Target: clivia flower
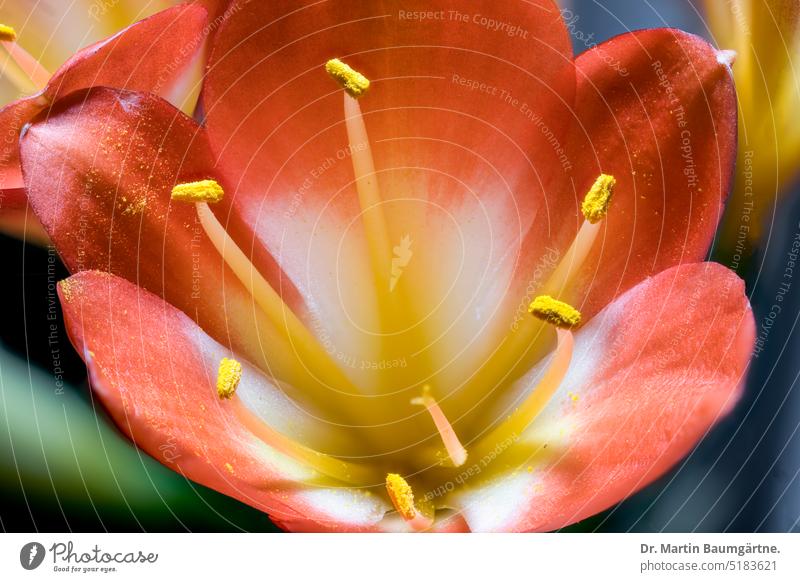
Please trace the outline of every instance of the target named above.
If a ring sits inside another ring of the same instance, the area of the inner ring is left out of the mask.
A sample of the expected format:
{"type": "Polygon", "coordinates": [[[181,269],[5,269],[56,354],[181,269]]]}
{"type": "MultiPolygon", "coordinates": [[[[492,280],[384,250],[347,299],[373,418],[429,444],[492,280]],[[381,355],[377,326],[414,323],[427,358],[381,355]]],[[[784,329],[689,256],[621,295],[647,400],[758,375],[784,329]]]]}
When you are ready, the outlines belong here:
{"type": "Polygon", "coordinates": [[[72,274],[59,288],[71,341],[85,359],[95,394],[136,445],[187,477],[261,509],[282,527],[295,531],[536,531],[557,529],[608,508],[658,477],[680,460],[735,403],[752,349],[755,326],[741,280],[720,265],[704,262],[727,194],[736,147],[736,107],[727,54],[684,32],[665,29],[626,33],[575,58],[554,2],[369,2],[334,0],[323,2],[231,2],[213,33],[198,106],[192,119],[144,87],[87,86],[56,94],[20,133],[19,154],[26,197],[72,274]]]}

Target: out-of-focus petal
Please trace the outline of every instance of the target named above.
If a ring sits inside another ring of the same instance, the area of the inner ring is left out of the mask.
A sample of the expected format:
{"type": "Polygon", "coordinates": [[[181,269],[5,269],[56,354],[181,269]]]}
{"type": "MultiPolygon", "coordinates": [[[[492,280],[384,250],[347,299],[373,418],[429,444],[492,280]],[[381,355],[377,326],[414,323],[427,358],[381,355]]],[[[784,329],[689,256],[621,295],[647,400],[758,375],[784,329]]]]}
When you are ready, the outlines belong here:
{"type": "Polygon", "coordinates": [[[13,2],[6,2],[3,7],[3,22],[13,26],[18,34],[18,42],[50,71],[56,70],[72,55],[82,48],[112,35],[136,21],[141,20],[180,2],[171,0],[115,0],[111,1],[97,0],[72,0],[65,2],[58,0],[20,0],[13,2]]]}
{"type": "Polygon", "coordinates": [[[746,2],[717,2],[706,0],[706,6],[714,39],[721,49],[736,50],[736,59],[733,65],[740,107],[739,153],[734,189],[719,236],[720,257],[737,266],[741,259],[751,254],[755,244],[763,233],[769,231],[776,202],[798,174],[800,155],[800,121],[796,113],[800,107],[800,84],[797,79],[800,68],[800,4],[793,0],[753,0],[746,2]]]}

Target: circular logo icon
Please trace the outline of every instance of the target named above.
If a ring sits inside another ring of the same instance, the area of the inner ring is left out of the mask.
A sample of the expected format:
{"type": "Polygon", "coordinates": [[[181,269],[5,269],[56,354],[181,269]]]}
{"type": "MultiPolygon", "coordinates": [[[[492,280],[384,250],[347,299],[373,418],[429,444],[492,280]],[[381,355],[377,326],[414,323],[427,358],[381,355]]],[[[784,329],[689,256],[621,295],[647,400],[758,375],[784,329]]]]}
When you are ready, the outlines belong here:
{"type": "Polygon", "coordinates": [[[23,568],[27,570],[32,570],[40,566],[44,559],[46,552],[44,546],[37,542],[30,542],[23,546],[20,552],[20,562],[23,568]]]}

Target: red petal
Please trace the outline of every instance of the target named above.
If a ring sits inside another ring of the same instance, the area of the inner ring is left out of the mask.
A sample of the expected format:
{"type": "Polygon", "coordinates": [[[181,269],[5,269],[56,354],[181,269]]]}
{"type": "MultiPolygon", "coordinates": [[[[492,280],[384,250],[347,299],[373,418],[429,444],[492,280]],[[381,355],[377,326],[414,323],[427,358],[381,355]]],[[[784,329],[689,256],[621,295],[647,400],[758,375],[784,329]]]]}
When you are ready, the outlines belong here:
{"type": "Polygon", "coordinates": [[[710,246],[729,190],[736,152],[736,99],[729,67],[718,60],[718,53],[703,39],[672,29],[657,29],[622,35],[581,55],[576,62],[578,73],[577,111],[581,136],[573,149],[576,169],[575,183],[582,195],[601,172],[613,174],[618,181],[602,240],[598,242],[583,272],[577,297],[586,296],[583,312],[593,315],[616,296],[651,275],[675,265],[703,261],[710,246]]]}
{"type": "Polygon", "coordinates": [[[0,188],[18,188],[22,186],[19,164],[19,150],[15,136],[25,124],[50,103],[74,91],[95,86],[106,86],[153,93],[165,96],[169,94],[203,46],[205,39],[203,31],[208,14],[205,8],[196,4],[183,4],[165,10],[132,25],[113,36],[81,50],[67,61],[52,77],[46,88],[39,94],[19,100],[0,112],[0,123],[7,131],[0,150],[0,188]]]}
{"type": "Polygon", "coordinates": [[[0,127],[6,128],[7,139],[0,140],[0,190],[5,196],[9,196],[8,191],[17,190],[11,197],[11,206],[5,203],[0,207],[0,211],[10,207],[15,208],[24,205],[24,182],[20,166],[18,137],[24,125],[36,116],[45,106],[45,101],[35,96],[20,99],[0,109],[0,127]],[[18,196],[20,192],[22,196],[18,196]]]}
{"type": "MultiPolygon", "coordinates": [[[[553,530],[581,520],[607,508],[653,481],[684,457],[734,405],[754,346],[755,324],[742,281],[730,271],[712,262],[675,267],[643,282],[602,311],[575,335],[575,351],[569,373],[554,398],[516,446],[529,451],[548,439],[555,450],[552,462],[527,470],[526,452],[517,471],[485,484],[461,497],[465,517],[473,530],[553,530]]],[[[543,370],[537,368],[527,378],[527,391],[543,370]]]]}
{"type": "MultiPolygon", "coordinates": [[[[209,338],[191,320],[159,298],[122,279],[104,273],[87,271],[73,276],[60,284],[59,292],[71,340],[88,365],[93,388],[120,428],[142,449],[167,466],[189,478],[269,513],[279,522],[290,521],[298,530],[329,529],[356,530],[374,527],[388,508],[379,498],[351,489],[330,489],[302,483],[315,474],[267,446],[238,421],[230,402],[222,401],[216,396],[215,377],[220,358],[231,356],[229,351],[209,338]]],[[[237,390],[238,398],[260,402],[266,421],[289,436],[316,430],[305,416],[256,369],[244,363],[242,379],[237,390]]]]}
{"type": "MultiPolygon", "coordinates": [[[[209,20],[214,23],[218,17],[224,16],[228,10],[232,11],[237,10],[237,3],[233,0],[195,0],[197,4],[203,5],[209,13],[209,20]]],[[[216,25],[215,29],[219,27],[216,25]]]]}
{"type": "MultiPolygon", "coordinates": [[[[212,140],[225,167],[247,186],[237,202],[248,210],[245,214],[253,220],[265,191],[271,205],[292,206],[292,196],[310,172],[347,146],[340,91],[323,69],[328,58],[342,57],[369,76],[374,84],[362,101],[373,143],[385,138],[450,138],[463,148],[473,148],[504,168],[511,167],[508,155],[525,162],[527,155],[543,165],[551,149],[535,124],[521,124],[519,117],[508,115],[511,105],[503,106],[503,91],[517,97],[543,116],[562,98],[570,99],[573,91],[571,48],[556,5],[551,1],[499,3],[486,0],[471,3],[469,15],[460,12],[461,4],[453,0],[434,2],[411,1],[401,5],[355,1],[302,3],[285,1],[251,2],[232,12],[217,34],[208,73],[204,102],[212,140]],[[489,30],[481,18],[506,28],[489,30]],[[465,22],[454,15],[469,16],[465,22]]],[[[378,169],[390,169],[416,157],[465,179],[474,173],[475,158],[464,161],[464,151],[423,142],[388,146],[374,143],[378,169]]],[[[317,197],[327,203],[339,188],[350,184],[352,171],[345,162],[325,171],[324,181],[312,188],[302,205],[317,197]]],[[[387,194],[399,195],[405,183],[393,188],[387,179],[387,194]]],[[[267,226],[275,231],[277,216],[267,226]]]]}
{"type": "Polygon", "coordinates": [[[213,177],[211,160],[201,131],[195,122],[155,96],[97,87],[60,100],[46,116],[33,122],[21,140],[22,161],[31,205],[53,241],[66,265],[73,272],[91,269],[109,271],[137,283],[160,296],[197,320],[210,335],[234,348],[256,364],[267,366],[261,343],[274,349],[269,358],[277,357],[280,341],[244,288],[205,235],[193,204],[171,203],[171,189],[176,183],[213,177]]]}

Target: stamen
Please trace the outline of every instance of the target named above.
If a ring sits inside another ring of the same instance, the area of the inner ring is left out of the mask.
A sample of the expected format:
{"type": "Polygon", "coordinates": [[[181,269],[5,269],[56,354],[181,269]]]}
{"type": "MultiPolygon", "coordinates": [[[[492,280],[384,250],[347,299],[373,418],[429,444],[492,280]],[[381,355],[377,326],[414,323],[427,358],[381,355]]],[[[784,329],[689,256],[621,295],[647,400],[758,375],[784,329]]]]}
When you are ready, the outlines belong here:
{"type": "Polygon", "coordinates": [[[458,467],[464,464],[467,459],[467,452],[458,438],[452,426],[449,422],[444,413],[430,393],[430,387],[425,385],[421,396],[411,400],[411,404],[425,406],[431,416],[444,444],[446,450],[454,466],[458,467]]]}
{"type": "Polygon", "coordinates": [[[383,210],[382,201],[368,135],[359,103],[354,99],[344,96],[344,114],[351,154],[351,160],[354,172],[364,226],[370,249],[370,254],[379,290],[382,291],[391,289],[390,281],[392,246],[383,210]]]}
{"type": "Polygon", "coordinates": [[[213,179],[209,179],[200,181],[175,185],[172,190],[171,195],[171,199],[176,201],[194,203],[204,202],[207,203],[218,203],[224,198],[224,191],[220,185],[213,179]]]}
{"type": "Polygon", "coordinates": [[[220,361],[218,372],[216,386],[219,397],[223,399],[228,399],[232,398],[237,388],[242,376],[242,367],[241,363],[234,359],[224,358],[220,361]]]}
{"type": "Polygon", "coordinates": [[[416,507],[412,488],[403,477],[395,473],[389,473],[386,477],[386,488],[389,496],[398,513],[414,529],[418,531],[429,528],[433,523],[433,519],[420,512],[416,507]]]}
{"type": "Polygon", "coordinates": [[[416,509],[414,505],[414,500],[413,491],[403,477],[398,474],[390,473],[386,477],[386,487],[391,500],[400,515],[406,520],[413,520],[416,516],[416,509]]]}
{"type": "Polygon", "coordinates": [[[590,223],[594,224],[606,217],[616,183],[616,179],[612,175],[601,174],[597,179],[587,194],[582,204],[582,211],[585,217],[590,223]]]}
{"type": "Polygon", "coordinates": [[[325,68],[328,73],[349,95],[355,99],[359,98],[365,94],[369,88],[370,82],[366,77],[338,59],[331,59],[326,64],[325,68]]]}
{"type": "Polygon", "coordinates": [[[529,312],[535,317],[560,328],[569,328],[574,327],[580,324],[581,318],[580,312],[570,305],[546,295],[536,297],[529,307],[529,312]]]}
{"type": "Polygon", "coordinates": [[[542,289],[544,293],[559,295],[567,289],[572,278],[581,268],[589,254],[600,231],[601,223],[592,224],[587,219],[582,225],[576,237],[555,270],[548,279],[542,289]]]}
{"type": "Polygon", "coordinates": [[[583,265],[592,248],[600,232],[600,222],[607,214],[616,183],[616,179],[611,175],[601,174],[587,193],[582,204],[582,210],[585,220],[567,252],[544,286],[543,292],[558,296],[567,288],[572,277],[583,265]]]}
{"type": "Polygon", "coordinates": [[[507,438],[512,442],[518,439],[547,405],[557,391],[568,371],[573,352],[574,338],[570,331],[559,327],[557,331],[557,347],[542,378],[520,406],[505,420],[475,446],[473,452],[476,458],[481,458],[493,450],[500,443],[505,442],[507,438]]]}
{"type": "Polygon", "coordinates": [[[16,31],[8,25],[0,24],[0,42],[4,43],[4,47],[22,72],[4,69],[3,73],[8,76],[17,88],[24,93],[39,91],[45,88],[51,76],[49,72],[32,56],[16,42],[17,38],[16,31]]]}
{"type": "Polygon", "coordinates": [[[5,42],[15,42],[17,37],[16,30],[12,27],[4,24],[0,24],[0,41],[5,42]]]}
{"type": "MultiPolygon", "coordinates": [[[[470,386],[461,391],[484,390],[486,386],[499,386],[508,379],[517,377],[519,371],[542,354],[534,343],[544,324],[543,320],[532,320],[524,319],[508,333],[499,347],[486,361],[470,381],[470,386]]],[[[543,296],[560,297],[569,289],[572,281],[586,261],[602,229],[602,221],[593,223],[586,217],[570,247],[561,259],[558,265],[539,291],[543,296]]],[[[590,210],[589,214],[594,218],[607,214],[608,206],[615,183],[614,177],[607,175],[600,175],[585,198],[584,203],[590,210]]]]}
{"type": "Polygon", "coordinates": [[[323,397],[331,398],[335,389],[344,390],[349,394],[358,394],[358,390],[347,378],[316,339],[284,302],[281,297],[264,278],[228,234],[205,202],[196,204],[199,219],[204,230],[214,246],[240,281],[250,293],[257,304],[271,321],[278,331],[284,334],[301,357],[303,366],[308,368],[312,374],[316,374],[332,383],[331,387],[324,392],[323,397]]]}

